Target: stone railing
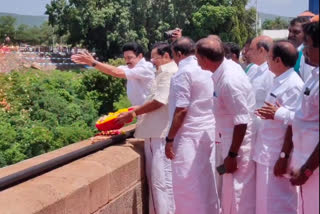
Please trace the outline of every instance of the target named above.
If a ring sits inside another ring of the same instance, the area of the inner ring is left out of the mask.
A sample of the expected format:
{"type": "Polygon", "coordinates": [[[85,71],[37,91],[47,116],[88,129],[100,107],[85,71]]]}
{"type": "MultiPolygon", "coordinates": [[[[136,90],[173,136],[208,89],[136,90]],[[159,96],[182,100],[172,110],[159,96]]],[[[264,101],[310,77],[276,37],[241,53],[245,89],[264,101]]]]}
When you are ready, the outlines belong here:
{"type": "MultiPolygon", "coordinates": [[[[103,150],[78,160],[30,180],[0,192],[0,213],[3,214],[109,214],[138,214],[147,213],[147,202],[146,180],[144,174],[143,141],[136,139],[128,139],[122,144],[109,147],[103,150]]],[[[22,162],[5,168],[0,169],[0,178],[4,177],[11,174],[85,147],[92,144],[91,140],[87,140],[63,148],[22,162]]]]}

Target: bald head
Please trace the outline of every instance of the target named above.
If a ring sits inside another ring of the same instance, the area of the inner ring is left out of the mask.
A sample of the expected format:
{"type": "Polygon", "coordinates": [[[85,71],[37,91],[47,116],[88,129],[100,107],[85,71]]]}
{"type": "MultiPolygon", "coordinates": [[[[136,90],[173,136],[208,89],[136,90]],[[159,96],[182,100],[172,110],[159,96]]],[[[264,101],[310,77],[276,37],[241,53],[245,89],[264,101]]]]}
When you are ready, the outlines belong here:
{"type": "Polygon", "coordinates": [[[180,52],[182,55],[187,56],[195,54],[195,42],[191,39],[187,37],[183,37],[177,40],[172,43],[172,48],[175,53],[176,53],[180,52]]]}
{"type": "Polygon", "coordinates": [[[217,35],[211,34],[213,35],[210,35],[206,38],[210,39],[217,40],[221,42],[222,44],[222,42],[221,38],[217,35]]]}
{"type": "Polygon", "coordinates": [[[298,58],[298,53],[293,43],[289,41],[276,41],[272,48],[272,57],[274,61],[276,58],[280,58],[282,62],[282,63],[285,67],[290,68],[294,67],[298,58]]]}
{"type": "Polygon", "coordinates": [[[268,52],[269,52],[273,44],[273,41],[271,37],[265,36],[260,36],[253,39],[253,40],[250,45],[250,47],[247,53],[247,57],[249,58],[249,61],[258,65],[260,65],[267,61],[268,52]]]}
{"type": "Polygon", "coordinates": [[[200,40],[199,40],[196,45],[196,51],[198,55],[202,57],[206,57],[208,59],[213,62],[219,62],[223,61],[225,53],[224,54],[224,49],[223,44],[220,40],[209,38],[205,38],[200,40]]]}
{"type": "Polygon", "coordinates": [[[252,44],[256,45],[259,50],[259,48],[263,48],[268,52],[269,52],[273,44],[273,39],[271,37],[265,36],[260,36],[256,38],[252,41],[252,44]]]}

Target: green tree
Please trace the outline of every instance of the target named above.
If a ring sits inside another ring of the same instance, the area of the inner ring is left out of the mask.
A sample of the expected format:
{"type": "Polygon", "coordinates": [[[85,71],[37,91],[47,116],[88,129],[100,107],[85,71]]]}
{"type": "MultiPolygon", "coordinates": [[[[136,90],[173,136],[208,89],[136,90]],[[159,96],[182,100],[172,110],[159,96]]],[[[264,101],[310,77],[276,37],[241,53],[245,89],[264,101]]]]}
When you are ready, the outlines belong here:
{"type": "Polygon", "coordinates": [[[193,34],[196,39],[199,39],[206,36],[210,34],[216,34],[220,36],[223,41],[231,41],[236,43],[242,46],[248,38],[254,36],[254,30],[253,26],[255,21],[255,16],[256,12],[254,8],[248,9],[244,8],[247,4],[247,0],[218,1],[208,1],[212,4],[207,3],[207,4],[201,6],[197,11],[193,13],[191,26],[193,26],[191,34],[193,34]]]}
{"type": "Polygon", "coordinates": [[[10,16],[4,16],[0,17],[0,42],[1,42],[6,38],[4,37],[9,36],[11,38],[13,38],[15,33],[15,27],[16,19],[14,17],[10,16]]]}
{"type": "Polygon", "coordinates": [[[272,30],[287,29],[289,25],[288,21],[281,19],[281,17],[277,17],[276,19],[272,20],[269,19],[265,20],[262,26],[262,29],[268,30],[272,30]]]}

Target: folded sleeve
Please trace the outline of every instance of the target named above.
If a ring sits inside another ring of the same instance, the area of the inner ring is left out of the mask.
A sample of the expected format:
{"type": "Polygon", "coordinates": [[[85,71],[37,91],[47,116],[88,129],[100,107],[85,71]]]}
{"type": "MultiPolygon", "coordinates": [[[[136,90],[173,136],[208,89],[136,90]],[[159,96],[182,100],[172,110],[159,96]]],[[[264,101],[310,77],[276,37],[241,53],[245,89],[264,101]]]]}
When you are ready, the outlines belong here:
{"type": "Polygon", "coordinates": [[[156,89],[154,94],[153,99],[163,104],[168,104],[168,100],[169,94],[170,89],[171,75],[170,75],[166,73],[165,74],[158,78],[156,85],[156,89]]]}
{"type": "Polygon", "coordinates": [[[189,107],[191,100],[191,92],[192,80],[189,73],[188,72],[184,72],[176,76],[172,79],[173,83],[174,94],[176,101],[176,107],[180,108],[184,108],[189,107]]]}
{"type": "Polygon", "coordinates": [[[227,85],[226,87],[225,85],[225,89],[223,93],[225,105],[229,114],[234,115],[234,125],[247,124],[250,122],[252,113],[251,111],[250,113],[249,106],[253,104],[248,103],[247,95],[245,92],[245,90],[241,90],[236,88],[231,85],[227,85]]]}
{"type": "Polygon", "coordinates": [[[289,110],[284,107],[280,107],[276,112],[274,118],[274,119],[278,121],[282,121],[284,124],[288,125],[292,125],[292,122],[294,118],[295,114],[295,112],[289,110]]]}

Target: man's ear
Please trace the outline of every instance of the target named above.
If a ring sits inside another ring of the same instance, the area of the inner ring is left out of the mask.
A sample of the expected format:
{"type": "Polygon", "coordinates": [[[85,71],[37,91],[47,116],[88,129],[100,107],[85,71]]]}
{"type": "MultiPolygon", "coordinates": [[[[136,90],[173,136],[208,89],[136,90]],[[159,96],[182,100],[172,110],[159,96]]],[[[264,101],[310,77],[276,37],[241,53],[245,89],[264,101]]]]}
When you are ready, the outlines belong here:
{"type": "Polygon", "coordinates": [[[282,61],[280,57],[276,57],[275,62],[278,63],[282,63],[282,61]]]}
{"type": "Polygon", "coordinates": [[[183,55],[180,50],[179,52],[178,50],[177,55],[180,59],[183,55]]]}
{"type": "Polygon", "coordinates": [[[142,53],[141,53],[136,57],[141,58],[143,58],[144,57],[142,53]]]}

